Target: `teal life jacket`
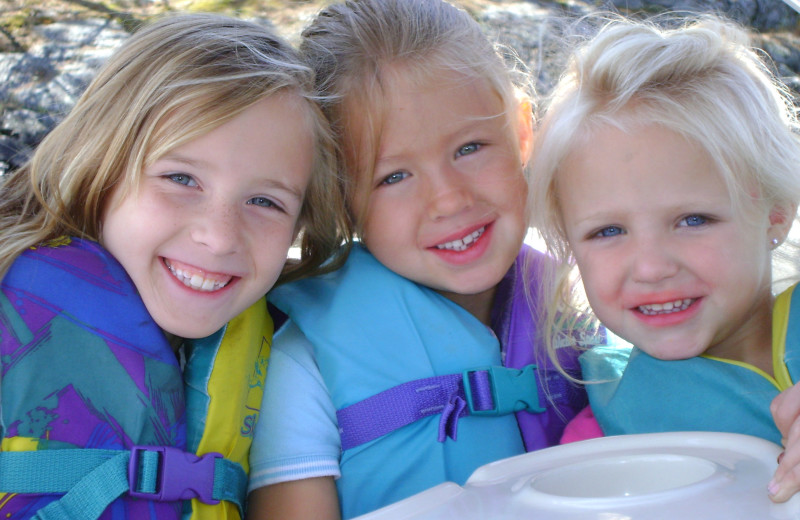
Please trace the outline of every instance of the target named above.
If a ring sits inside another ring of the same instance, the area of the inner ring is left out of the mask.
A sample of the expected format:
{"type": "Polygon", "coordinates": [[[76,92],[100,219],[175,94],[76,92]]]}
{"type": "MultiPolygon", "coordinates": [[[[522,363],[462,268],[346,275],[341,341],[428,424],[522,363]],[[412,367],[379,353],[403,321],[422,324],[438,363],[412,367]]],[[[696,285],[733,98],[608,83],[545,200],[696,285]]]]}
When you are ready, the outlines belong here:
{"type": "Polygon", "coordinates": [[[799,379],[800,373],[800,294],[794,286],[777,297],[773,310],[773,362],[774,378],[753,366],[709,356],[703,356],[680,360],[659,360],[634,347],[596,347],[579,357],[584,376],[590,383],[586,385],[593,412],[605,435],[678,431],[710,431],[749,434],[780,444],[781,436],[768,409],[772,399],[799,379]]]}

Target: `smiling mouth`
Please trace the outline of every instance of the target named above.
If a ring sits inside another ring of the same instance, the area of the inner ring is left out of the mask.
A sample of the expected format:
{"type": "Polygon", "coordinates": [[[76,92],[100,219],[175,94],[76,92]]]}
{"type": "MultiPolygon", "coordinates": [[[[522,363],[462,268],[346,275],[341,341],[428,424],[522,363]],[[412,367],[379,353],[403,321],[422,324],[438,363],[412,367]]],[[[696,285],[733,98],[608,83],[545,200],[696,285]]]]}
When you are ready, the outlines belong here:
{"type": "Polygon", "coordinates": [[[192,289],[203,292],[213,292],[221,289],[228,285],[233,278],[232,276],[228,276],[223,279],[213,277],[209,273],[177,267],[172,265],[169,260],[164,259],[164,263],[170,272],[175,278],[186,286],[192,289]]]}
{"type": "Polygon", "coordinates": [[[436,245],[436,249],[442,250],[463,251],[467,249],[478,240],[478,238],[486,231],[486,226],[484,226],[459,239],[436,245]]]}
{"type": "Polygon", "coordinates": [[[644,314],[650,316],[668,314],[682,311],[687,309],[690,305],[696,301],[696,297],[692,299],[685,299],[662,303],[643,305],[639,306],[638,310],[644,314]]]}

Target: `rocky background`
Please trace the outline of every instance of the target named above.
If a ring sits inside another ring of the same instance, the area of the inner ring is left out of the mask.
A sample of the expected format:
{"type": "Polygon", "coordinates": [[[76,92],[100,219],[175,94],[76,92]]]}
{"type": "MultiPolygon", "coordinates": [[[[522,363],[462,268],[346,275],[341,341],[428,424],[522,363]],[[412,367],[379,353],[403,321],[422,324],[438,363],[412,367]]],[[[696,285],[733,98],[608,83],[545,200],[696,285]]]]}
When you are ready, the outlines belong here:
{"type": "MultiPolygon", "coordinates": [[[[100,64],[142,22],[167,10],[219,11],[270,24],[290,40],[296,41],[300,31],[326,0],[117,0],[114,4],[80,0],[1,0],[0,5],[0,176],[17,167],[29,157],[32,149],[73,104],[100,64]]],[[[704,12],[713,11],[725,14],[752,29],[755,43],[771,57],[779,74],[796,91],[800,91],[800,17],[795,9],[781,0],[614,0],[604,3],[580,0],[463,0],[463,4],[497,40],[512,47],[536,74],[536,90],[546,94],[559,72],[563,57],[560,36],[589,29],[580,17],[598,10],[613,11],[636,16],[647,16],[668,11],[704,12]]]]}

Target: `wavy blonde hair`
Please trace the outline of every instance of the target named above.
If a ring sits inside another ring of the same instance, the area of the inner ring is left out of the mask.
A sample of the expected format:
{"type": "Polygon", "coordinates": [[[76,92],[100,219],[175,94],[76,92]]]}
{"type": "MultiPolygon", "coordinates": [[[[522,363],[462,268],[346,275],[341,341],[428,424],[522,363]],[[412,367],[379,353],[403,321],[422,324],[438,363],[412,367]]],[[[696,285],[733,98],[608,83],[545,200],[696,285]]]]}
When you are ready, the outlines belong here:
{"type": "Polygon", "coordinates": [[[220,126],[265,97],[289,90],[305,99],[307,109],[297,115],[310,121],[315,135],[313,171],[299,219],[301,259],[287,264],[282,275],[283,281],[315,273],[325,261],[334,258],[323,269],[333,269],[341,260],[340,244],[349,237],[336,165],[335,147],[327,122],[313,97],[314,73],[301,59],[296,50],[261,25],[219,15],[205,14],[170,15],[138,30],[108,60],[62,122],[47,135],[26,165],[1,179],[0,190],[0,278],[23,250],[65,234],[99,240],[101,232],[101,215],[112,189],[135,190],[144,168],[170,150],[220,126]]]}

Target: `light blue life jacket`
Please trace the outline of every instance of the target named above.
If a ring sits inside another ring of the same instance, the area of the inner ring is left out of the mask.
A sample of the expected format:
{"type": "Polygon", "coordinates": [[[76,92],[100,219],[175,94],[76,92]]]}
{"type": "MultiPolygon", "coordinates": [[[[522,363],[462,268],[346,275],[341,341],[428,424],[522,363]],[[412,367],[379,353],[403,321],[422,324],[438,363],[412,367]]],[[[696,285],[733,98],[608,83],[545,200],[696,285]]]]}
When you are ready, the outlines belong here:
{"type": "Polygon", "coordinates": [[[749,434],[780,444],[781,436],[768,409],[772,399],[781,391],[791,386],[800,377],[800,294],[794,286],[777,297],[773,311],[773,360],[774,378],[752,366],[708,356],[666,361],[657,359],[636,348],[597,347],[583,354],[580,359],[584,377],[594,383],[586,384],[593,412],[605,435],[677,431],[710,431],[749,434]]]}
{"type": "MultiPolygon", "coordinates": [[[[536,431],[557,430],[556,440],[565,423],[586,402],[581,391],[552,379],[552,387],[565,390],[558,397],[564,416],[555,420],[553,403],[546,395],[541,382],[554,374],[544,364],[510,369],[503,368],[500,343],[494,333],[463,308],[431,290],[418,285],[388,270],[361,246],[355,245],[346,264],[334,273],[281,286],[270,293],[270,301],[289,316],[314,347],[315,358],[338,414],[344,449],[340,464],[342,477],[336,480],[344,519],[359,515],[446,481],[463,483],[478,466],[526,451],[514,413],[521,410],[520,401],[525,400],[547,426],[536,431]],[[493,380],[515,380],[506,386],[512,392],[502,414],[490,412],[488,416],[464,411],[464,403],[452,410],[456,392],[464,390],[462,373],[470,377],[477,371],[493,380]],[[385,392],[412,384],[411,394],[439,394],[436,399],[409,403],[405,392],[396,401],[379,400],[385,412],[376,415],[376,407],[343,425],[342,412],[385,392]],[[373,439],[346,445],[350,428],[359,428],[362,420],[367,422],[363,429],[379,431],[373,439]],[[394,423],[385,431],[375,424],[407,412],[414,417],[398,428],[394,423]],[[441,382],[443,376],[456,383],[441,382]],[[418,415],[408,412],[413,406],[418,415]]],[[[536,359],[533,329],[534,319],[529,313],[514,320],[530,322],[526,344],[531,360],[536,359]]]]}

